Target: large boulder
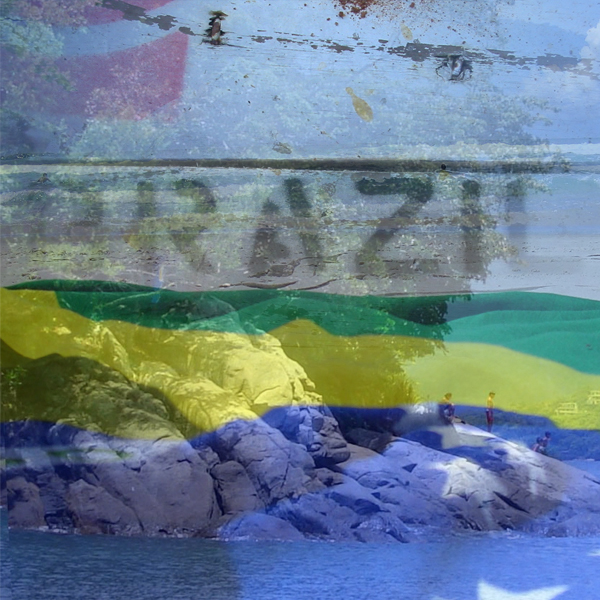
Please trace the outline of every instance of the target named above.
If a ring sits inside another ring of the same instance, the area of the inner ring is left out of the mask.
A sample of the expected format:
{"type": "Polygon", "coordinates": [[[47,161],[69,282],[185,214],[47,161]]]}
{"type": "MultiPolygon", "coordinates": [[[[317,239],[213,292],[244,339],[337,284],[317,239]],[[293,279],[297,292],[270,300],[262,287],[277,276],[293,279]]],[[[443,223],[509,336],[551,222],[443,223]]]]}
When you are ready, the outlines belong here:
{"type": "Polygon", "coordinates": [[[169,442],[138,440],[122,440],[88,432],[78,431],[66,426],[56,426],[50,430],[50,436],[71,439],[71,446],[39,446],[35,454],[45,454],[48,458],[44,465],[46,469],[27,467],[26,474],[35,480],[29,483],[21,476],[12,477],[21,471],[17,468],[8,469],[9,522],[12,526],[27,527],[48,526],[55,529],[88,532],[124,534],[192,534],[208,530],[221,515],[214,488],[214,482],[204,461],[188,442],[169,442]],[[67,429],[74,433],[67,437],[67,429]]]}
{"type": "Polygon", "coordinates": [[[347,460],[350,455],[346,441],[342,435],[336,420],[327,411],[320,407],[306,406],[293,406],[272,410],[264,416],[265,422],[278,429],[284,434],[286,438],[305,447],[312,457],[317,467],[328,467],[347,460]]]}
{"type": "Polygon", "coordinates": [[[537,523],[537,531],[542,526],[546,534],[553,537],[567,537],[596,536],[600,535],[600,511],[596,512],[586,512],[579,514],[575,514],[571,517],[563,521],[555,522],[547,521],[543,523],[537,523]]]}
{"type": "Polygon", "coordinates": [[[130,534],[141,533],[142,528],[133,510],[107,492],[104,488],[92,485],[80,479],[69,485],[66,497],[67,504],[72,517],[75,528],[82,533],[91,533],[130,534]]]}
{"type": "Polygon", "coordinates": [[[361,446],[375,451],[380,453],[384,451],[387,446],[395,437],[389,432],[379,432],[363,428],[353,428],[346,433],[345,437],[347,441],[355,445],[361,446]]]}
{"type": "Polygon", "coordinates": [[[341,541],[354,539],[353,529],[358,526],[362,520],[359,515],[350,508],[341,506],[332,499],[318,493],[316,494],[305,494],[299,497],[282,500],[268,510],[270,514],[288,522],[310,539],[321,539],[341,541]]]}
{"type": "Polygon", "coordinates": [[[395,439],[383,455],[363,447],[349,445],[352,458],[336,467],[368,490],[374,499],[386,510],[392,513],[404,523],[421,526],[433,524],[445,528],[450,527],[453,521],[448,508],[441,499],[438,491],[433,488],[428,477],[429,471],[425,466],[436,458],[430,454],[430,450],[415,443],[395,439]],[[424,465],[424,469],[420,473],[412,474],[417,465],[424,465]]]}
{"type": "Polygon", "coordinates": [[[8,522],[10,527],[27,528],[37,528],[45,525],[44,514],[44,507],[40,495],[38,487],[34,484],[25,480],[23,477],[15,477],[8,480],[6,484],[6,490],[8,510],[8,522]]]}
{"type": "Polygon", "coordinates": [[[237,421],[228,424],[216,432],[212,438],[211,445],[223,461],[233,460],[242,465],[264,505],[269,506],[282,499],[307,493],[307,485],[314,476],[314,462],[305,448],[286,439],[280,431],[269,426],[263,421],[259,419],[251,422],[237,421]]]}
{"type": "Polygon", "coordinates": [[[164,399],[141,388],[118,372],[86,358],[64,358],[56,355],[28,362],[19,391],[23,410],[41,416],[51,423],[32,420],[7,425],[5,443],[11,459],[6,478],[14,482],[9,485],[11,524],[17,526],[48,526],[56,529],[129,534],[192,533],[206,530],[220,514],[213,481],[206,464],[172,421],[171,409],[164,399]]]}
{"type": "Polygon", "coordinates": [[[258,511],[265,508],[265,503],[259,498],[258,494],[244,467],[238,461],[230,460],[215,465],[210,472],[215,481],[216,489],[222,511],[225,514],[233,514],[247,512],[258,511]]]}
{"type": "Polygon", "coordinates": [[[361,522],[355,529],[354,534],[357,540],[364,542],[388,543],[399,542],[408,542],[413,537],[410,530],[401,519],[396,516],[389,513],[378,513],[361,522]]]}
{"type": "Polygon", "coordinates": [[[180,427],[191,437],[202,431],[212,431],[236,419],[245,419],[252,420],[257,416],[248,406],[248,402],[229,390],[224,389],[212,381],[198,374],[190,376],[183,376],[165,364],[144,361],[140,365],[138,372],[138,380],[149,388],[160,389],[169,399],[183,418],[180,427]]]}
{"type": "Polygon", "coordinates": [[[51,529],[61,531],[68,531],[72,526],[72,516],[67,502],[68,482],[60,477],[56,472],[48,471],[38,476],[36,481],[40,491],[40,496],[43,504],[43,508],[45,524],[51,529]]]}
{"type": "MultiPolygon", "coordinates": [[[[546,534],[549,530],[548,519],[554,525],[570,520],[574,513],[591,515],[589,519],[594,523],[596,509],[600,504],[600,483],[591,476],[560,462],[472,427],[457,424],[453,428],[458,439],[455,446],[450,446],[443,452],[426,447],[413,441],[395,440],[383,454],[405,469],[429,490],[429,507],[440,501],[445,506],[459,527],[480,530],[507,529],[525,529],[531,532],[546,534]]],[[[389,491],[379,497],[383,500],[391,501],[389,491]]],[[[394,495],[403,494],[396,489],[394,495]]]]}
{"type": "Polygon", "coordinates": [[[217,537],[222,540],[229,541],[252,540],[258,541],[263,540],[292,541],[305,540],[304,536],[289,522],[271,515],[259,512],[257,513],[243,514],[236,518],[231,519],[226,523],[218,528],[217,537]]]}

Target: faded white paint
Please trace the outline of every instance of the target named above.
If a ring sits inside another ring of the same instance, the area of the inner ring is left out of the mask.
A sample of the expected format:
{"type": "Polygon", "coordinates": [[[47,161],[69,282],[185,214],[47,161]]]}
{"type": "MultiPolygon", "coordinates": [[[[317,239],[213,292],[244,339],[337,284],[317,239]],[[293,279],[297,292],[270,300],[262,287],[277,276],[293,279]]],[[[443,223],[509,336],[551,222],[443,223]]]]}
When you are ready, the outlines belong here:
{"type": "MultiPolygon", "coordinates": [[[[568,4],[554,0],[418,0],[412,9],[407,1],[385,1],[371,8],[366,18],[337,16],[340,9],[333,0],[289,2],[178,0],[148,14],[172,14],[178,27],[185,27],[198,35],[190,36],[184,93],[173,117],[165,121],[159,117],[127,126],[121,121],[95,121],[88,124],[82,139],[72,147],[72,155],[116,158],[233,157],[281,158],[281,147],[291,150],[290,157],[401,157],[430,155],[490,159],[511,157],[516,152],[538,155],[550,152],[544,145],[531,146],[546,139],[555,144],[599,144],[600,124],[591,118],[600,103],[598,55],[600,9],[595,1],[583,0],[568,4]],[[453,82],[435,72],[443,60],[435,57],[447,47],[454,47],[472,62],[472,76],[453,82]],[[214,48],[202,35],[212,9],[226,11],[224,45],[214,48]],[[347,87],[372,109],[373,120],[364,120],[355,112],[347,87]]],[[[123,21],[63,32],[66,54],[91,54],[133,47],[173,32],[137,22],[123,21]]]]}

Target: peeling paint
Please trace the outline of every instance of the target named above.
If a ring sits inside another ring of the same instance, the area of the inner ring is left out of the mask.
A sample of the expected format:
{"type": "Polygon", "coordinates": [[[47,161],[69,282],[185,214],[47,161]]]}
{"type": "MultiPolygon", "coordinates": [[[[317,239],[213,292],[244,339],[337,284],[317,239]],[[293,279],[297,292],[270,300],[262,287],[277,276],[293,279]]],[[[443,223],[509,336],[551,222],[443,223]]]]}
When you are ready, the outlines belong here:
{"type": "Polygon", "coordinates": [[[252,41],[254,41],[258,43],[264,43],[268,41],[273,39],[273,37],[271,36],[251,36],[252,41]]]}
{"type": "Polygon", "coordinates": [[[174,28],[177,21],[175,17],[168,15],[151,16],[147,14],[146,10],[142,8],[120,0],[102,0],[101,5],[104,8],[120,11],[122,13],[125,20],[136,21],[149,25],[156,25],[162,30],[166,31],[174,28]]]}
{"type": "Polygon", "coordinates": [[[332,42],[328,44],[323,45],[325,46],[323,47],[333,50],[338,53],[347,52],[354,52],[355,49],[352,47],[347,45],[343,45],[336,42],[332,42]]]}
{"type": "MultiPolygon", "coordinates": [[[[382,46],[368,46],[369,49],[411,59],[416,62],[423,62],[441,55],[462,55],[472,63],[490,64],[494,58],[498,58],[508,65],[515,66],[528,70],[529,65],[535,65],[555,71],[577,70],[578,74],[598,80],[598,76],[585,67],[585,61],[575,57],[556,54],[546,54],[542,56],[518,56],[512,51],[491,48],[475,50],[455,45],[437,45],[422,43],[417,40],[413,42],[413,31],[403,22],[399,28],[403,36],[408,42],[405,46],[385,47],[390,41],[386,39],[377,40],[382,46]]],[[[171,15],[149,16],[145,9],[119,0],[103,0],[101,4],[103,8],[121,11],[124,19],[136,21],[151,26],[157,26],[163,30],[169,30],[177,26],[177,18],[171,15]]],[[[353,45],[330,39],[294,40],[284,37],[255,35],[248,38],[254,42],[265,43],[274,39],[281,44],[293,43],[302,46],[306,45],[314,51],[324,47],[337,53],[352,52],[362,48],[367,53],[367,47],[361,42],[357,42],[353,45]]],[[[194,36],[201,35],[188,26],[180,26],[179,31],[187,35],[194,36]]],[[[277,31],[280,36],[302,36],[297,33],[277,31]]],[[[238,38],[243,40],[244,36],[238,38]]]]}
{"type": "MultiPolygon", "coordinates": [[[[437,0],[419,0],[413,10],[407,0],[373,0],[366,19],[348,12],[342,21],[336,1],[286,6],[284,13],[254,2],[211,4],[160,0],[100,1],[84,27],[43,24],[49,36],[57,35],[57,44],[48,50],[46,75],[55,67],[73,91],[25,67],[26,78],[13,64],[11,84],[25,83],[35,100],[27,110],[21,110],[17,98],[12,104],[31,126],[28,133],[15,120],[10,134],[18,141],[3,155],[8,158],[49,156],[104,159],[114,156],[130,159],[251,158],[307,159],[384,159],[388,157],[495,161],[553,156],[563,144],[597,144],[599,128],[583,115],[592,114],[598,97],[599,69],[587,17],[580,12],[572,28],[562,27],[555,14],[549,24],[511,18],[510,0],[468,2],[459,10],[437,0]],[[228,43],[212,48],[205,33],[213,9],[227,10],[228,43]],[[342,91],[349,85],[357,88],[361,97],[349,92],[355,113],[371,126],[367,127],[355,121],[342,91]],[[43,119],[51,132],[34,130],[43,119]],[[182,76],[172,82],[176,65],[182,76]]],[[[28,25],[32,36],[39,22],[28,25]]],[[[521,0],[531,6],[542,0],[521,0]]]]}

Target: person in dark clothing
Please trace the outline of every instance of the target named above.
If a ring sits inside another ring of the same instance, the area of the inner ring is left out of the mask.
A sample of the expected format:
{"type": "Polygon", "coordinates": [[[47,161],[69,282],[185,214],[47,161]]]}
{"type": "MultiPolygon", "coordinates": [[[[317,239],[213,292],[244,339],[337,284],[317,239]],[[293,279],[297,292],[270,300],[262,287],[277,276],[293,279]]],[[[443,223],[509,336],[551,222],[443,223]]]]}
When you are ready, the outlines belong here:
{"type": "Polygon", "coordinates": [[[443,398],[439,405],[439,413],[442,418],[446,423],[450,424],[454,421],[455,413],[455,406],[452,400],[452,393],[446,393],[443,398]]]}
{"type": "Polygon", "coordinates": [[[535,452],[539,452],[540,446],[541,443],[543,438],[542,437],[538,437],[536,440],[536,441],[532,447],[532,450],[535,452]]]}
{"type": "Polygon", "coordinates": [[[541,440],[539,444],[539,447],[538,452],[543,453],[541,454],[547,455],[547,448],[551,437],[551,433],[547,431],[546,431],[544,436],[541,440]]]}

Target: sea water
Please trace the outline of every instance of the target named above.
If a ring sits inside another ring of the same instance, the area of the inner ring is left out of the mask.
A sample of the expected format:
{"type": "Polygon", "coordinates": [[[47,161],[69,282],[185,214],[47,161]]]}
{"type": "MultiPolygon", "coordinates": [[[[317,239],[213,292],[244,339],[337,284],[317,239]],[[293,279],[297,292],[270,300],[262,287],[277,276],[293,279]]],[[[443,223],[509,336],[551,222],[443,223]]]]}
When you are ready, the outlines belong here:
{"type": "Polygon", "coordinates": [[[161,539],[47,534],[43,532],[8,531],[4,525],[1,545],[2,555],[1,597],[5,600],[145,600],[149,599],[176,600],[210,599],[215,600],[281,600],[316,597],[322,600],[360,600],[386,598],[420,600],[483,600],[524,599],[597,600],[600,596],[600,538],[541,538],[507,533],[462,535],[408,544],[380,544],[307,542],[222,542],[200,539],[161,539]]]}

